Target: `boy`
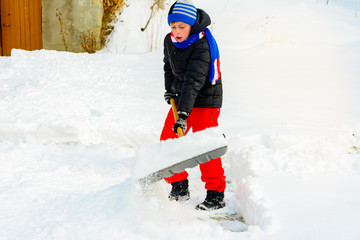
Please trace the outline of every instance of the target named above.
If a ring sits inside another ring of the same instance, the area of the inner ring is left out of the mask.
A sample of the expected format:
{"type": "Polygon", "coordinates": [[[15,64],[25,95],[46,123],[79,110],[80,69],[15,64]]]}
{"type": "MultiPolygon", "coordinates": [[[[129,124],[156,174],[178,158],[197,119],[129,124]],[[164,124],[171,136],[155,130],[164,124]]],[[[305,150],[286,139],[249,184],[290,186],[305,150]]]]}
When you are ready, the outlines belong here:
{"type": "MultiPolygon", "coordinates": [[[[165,91],[164,98],[170,104],[170,98],[174,98],[178,108],[179,119],[175,122],[171,108],[168,114],[161,135],[160,140],[164,140],[177,137],[176,129],[180,126],[185,134],[192,128],[193,132],[200,131],[210,127],[218,126],[218,119],[222,102],[222,85],[219,64],[219,52],[216,42],[207,26],[209,26],[211,22],[209,15],[201,9],[197,9],[190,0],[178,0],[171,7],[168,16],[168,23],[171,28],[171,32],[164,38],[164,63],[165,91]]],[[[201,179],[205,184],[207,195],[205,201],[197,205],[196,209],[205,210],[212,210],[221,208],[225,206],[224,197],[224,192],[226,185],[223,167],[222,168],[221,157],[200,165],[201,175],[201,179]]],[[[169,200],[184,201],[190,198],[188,186],[188,173],[185,171],[164,179],[173,186],[169,196],[169,200]]]]}

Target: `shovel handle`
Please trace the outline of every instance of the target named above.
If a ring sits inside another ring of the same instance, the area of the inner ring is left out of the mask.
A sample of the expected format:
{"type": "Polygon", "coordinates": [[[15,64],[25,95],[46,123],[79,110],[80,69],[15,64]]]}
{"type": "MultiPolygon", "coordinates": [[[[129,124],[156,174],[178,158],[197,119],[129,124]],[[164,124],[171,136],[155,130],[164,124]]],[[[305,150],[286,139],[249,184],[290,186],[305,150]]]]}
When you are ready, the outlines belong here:
{"type": "MultiPolygon", "coordinates": [[[[171,98],[170,101],[174,117],[175,121],[176,122],[179,117],[177,113],[177,109],[174,98],[171,98]]],[[[181,137],[183,136],[183,132],[181,128],[179,126],[177,129],[178,136],[181,137]]]]}

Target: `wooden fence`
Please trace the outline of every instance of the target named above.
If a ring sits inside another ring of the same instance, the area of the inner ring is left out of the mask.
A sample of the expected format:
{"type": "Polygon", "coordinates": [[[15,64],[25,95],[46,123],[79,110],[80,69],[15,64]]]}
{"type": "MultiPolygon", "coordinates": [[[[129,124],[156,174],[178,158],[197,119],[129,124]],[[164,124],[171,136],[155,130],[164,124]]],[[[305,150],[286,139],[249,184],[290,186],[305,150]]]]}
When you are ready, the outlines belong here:
{"type": "Polygon", "coordinates": [[[41,0],[0,0],[1,18],[1,55],[6,56],[10,56],[11,52],[11,49],[15,48],[20,49],[31,50],[42,49],[42,11],[41,0]]]}

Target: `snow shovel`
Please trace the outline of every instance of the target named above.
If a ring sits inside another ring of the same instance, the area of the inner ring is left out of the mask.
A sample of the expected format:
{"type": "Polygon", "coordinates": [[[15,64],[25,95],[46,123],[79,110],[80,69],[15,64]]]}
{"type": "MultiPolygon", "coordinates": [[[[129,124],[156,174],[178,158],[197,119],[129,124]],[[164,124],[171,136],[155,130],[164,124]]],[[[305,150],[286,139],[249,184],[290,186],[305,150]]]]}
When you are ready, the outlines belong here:
{"type": "MultiPolygon", "coordinates": [[[[213,159],[223,156],[227,151],[227,140],[219,127],[213,127],[194,133],[190,133],[184,136],[181,128],[179,126],[177,130],[179,138],[169,139],[161,142],[153,146],[143,146],[138,152],[136,161],[133,173],[134,177],[142,183],[150,183],[158,181],[164,178],[170,177],[177,173],[183,172],[187,168],[192,168],[201,163],[205,163],[213,159]]],[[[177,109],[174,99],[170,100],[174,116],[175,122],[178,118],[177,109]]]]}

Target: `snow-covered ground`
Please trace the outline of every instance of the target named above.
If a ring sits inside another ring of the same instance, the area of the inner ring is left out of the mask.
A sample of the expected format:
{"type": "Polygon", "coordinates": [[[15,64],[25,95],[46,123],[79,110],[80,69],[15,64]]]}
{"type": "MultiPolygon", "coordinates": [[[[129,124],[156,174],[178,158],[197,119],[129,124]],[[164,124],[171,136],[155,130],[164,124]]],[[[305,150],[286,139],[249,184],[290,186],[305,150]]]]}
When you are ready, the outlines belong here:
{"type": "Polygon", "coordinates": [[[166,9],[157,13],[146,32],[140,32],[150,14],[134,14],[135,9],[148,7],[151,1],[133,0],[115,29],[108,48],[92,55],[40,50],[31,52],[14,49],[11,57],[0,57],[0,239],[258,239],[315,239],[354,240],[360,238],[360,111],[358,105],[360,98],[360,2],[355,0],[330,0],[328,6],[325,0],[280,1],[210,0],[194,1],[197,6],[209,12],[214,23],[211,28],[220,46],[224,89],[224,104],[219,122],[229,142],[229,151],[223,158],[228,184],[225,192],[227,209],[243,216],[246,224],[235,222],[224,227],[206,213],[194,210],[195,205],[204,200],[205,192],[198,168],[189,169],[191,199],[185,203],[169,202],[167,198],[170,186],[163,181],[143,187],[132,178],[139,147],[158,143],[163,122],[169,108],[163,99],[163,83],[161,41],[168,30],[166,24],[166,9]],[[159,51],[145,52],[151,48],[159,51]]]}

